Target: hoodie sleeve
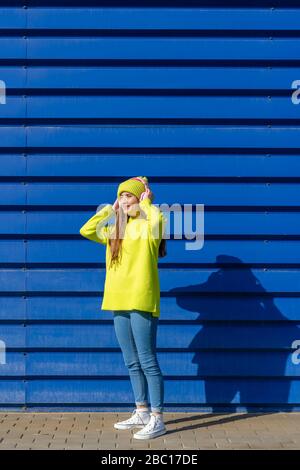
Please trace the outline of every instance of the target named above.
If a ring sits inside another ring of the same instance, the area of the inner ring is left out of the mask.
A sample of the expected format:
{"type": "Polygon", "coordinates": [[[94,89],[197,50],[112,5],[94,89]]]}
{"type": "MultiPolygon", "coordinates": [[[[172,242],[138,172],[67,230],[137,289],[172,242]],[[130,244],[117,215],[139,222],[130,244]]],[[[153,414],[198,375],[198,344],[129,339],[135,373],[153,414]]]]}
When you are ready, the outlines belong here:
{"type": "Polygon", "coordinates": [[[113,226],[111,225],[106,225],[108,221],[115,212],[111,204],[107,204],[89,219],[80,229],[80,234],[84,237],[88,239],[99,243],[106,244],[113,226]]]}
{"type": "Polygon", "coordinates": [[[150,241],[157,247],[158,247],[161,241],[164,231],[165,225],[167,220],[159,208],[152,204],[151,198],[145,197],[139,204],[140,207],[146,215],[146,218],[149,224],[149,230],[148,232],[150,241]]]}

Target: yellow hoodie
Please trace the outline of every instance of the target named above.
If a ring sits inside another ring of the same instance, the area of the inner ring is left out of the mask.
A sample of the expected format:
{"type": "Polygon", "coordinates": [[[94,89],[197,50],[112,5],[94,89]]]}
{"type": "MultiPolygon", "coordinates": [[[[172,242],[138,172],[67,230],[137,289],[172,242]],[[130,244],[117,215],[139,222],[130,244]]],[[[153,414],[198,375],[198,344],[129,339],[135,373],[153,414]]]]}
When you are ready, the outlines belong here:
{"type": "Polygon", "coordinates": [[[120,263],[110,268],[110,247],[108,241],[109,235],[113,232],[114,224],[106,225],[108,221],[115,212],[111,204],[105,206],[88,220],[80,229],[80,234],[87,239],[106,245],[106,274],[103,299],[101,307],[102,310],[130,310],[135,309],[150,312],[156,317],[160,317],[160,286],[158,270],[158,250],[164,231],[166,219],[158,207],[152,204],[151,199],[147,197],[138,203],[142,212],[141,217],[129,217],[126,227],[122,244],[120,263]]]}

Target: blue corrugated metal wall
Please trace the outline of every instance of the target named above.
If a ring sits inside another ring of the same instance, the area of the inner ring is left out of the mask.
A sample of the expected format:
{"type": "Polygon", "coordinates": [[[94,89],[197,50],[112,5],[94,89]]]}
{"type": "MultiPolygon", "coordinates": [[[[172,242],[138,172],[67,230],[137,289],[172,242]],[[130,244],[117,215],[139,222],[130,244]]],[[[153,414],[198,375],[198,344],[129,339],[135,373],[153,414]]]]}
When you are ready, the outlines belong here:
{"type": "Polygon", "coordinates": [[[300,80],[300,10],[285,2],[245,2],[237,4],[193,2],[185,6],[148,2],[144,9],[129,3],[57,2],[57,7],[43,2],[14,2],[0,10],[0,79],[6,87],[6,99],[0,105],[0,230],[0,339],[2,347],[0,370],[0,409],[52,410],[57,409],[129,409],[134,401],[129,379],[113,329],[111,312],[99,311],[105,272],[104,247],[81,238],[78,230],[102,202],[114,202],[118,182],[133,175],[147,174],[158,203],[205,204],[205,239],[202,251],[185,251],[185,240],[168,240],[168,256],[160,260],[161,314],[157,341],[158,357],[165,379],[165,409],[237,410],[272,409],[299,409],[300,402],[299,370],[295,341],[300,339],[299,215],[300,197],[299,105],[292,101],[293,81],[300,80]]]}

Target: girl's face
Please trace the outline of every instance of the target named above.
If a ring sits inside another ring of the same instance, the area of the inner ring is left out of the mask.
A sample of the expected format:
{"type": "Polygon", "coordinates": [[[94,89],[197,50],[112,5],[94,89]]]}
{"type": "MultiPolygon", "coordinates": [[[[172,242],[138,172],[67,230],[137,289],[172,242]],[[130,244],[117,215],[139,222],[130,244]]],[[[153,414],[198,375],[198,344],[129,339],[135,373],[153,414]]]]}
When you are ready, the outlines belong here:
{"type": "Polygon", "coordinates": [[[119,203],[119,204],[124,212],[126,214],[134,217],[137,213],[139,200],[136,196],[129,192],[124,191],[120,194],[119,203]]]}

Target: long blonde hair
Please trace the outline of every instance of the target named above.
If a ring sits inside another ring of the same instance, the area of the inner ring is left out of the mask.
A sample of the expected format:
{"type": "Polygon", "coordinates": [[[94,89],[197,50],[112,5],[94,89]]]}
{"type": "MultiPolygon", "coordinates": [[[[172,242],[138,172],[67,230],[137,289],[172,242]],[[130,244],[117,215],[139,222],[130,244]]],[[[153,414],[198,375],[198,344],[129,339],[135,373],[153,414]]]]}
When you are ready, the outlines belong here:
{"type": "MultiPolygon", "coordinates": [[[[116,212],[116,219],[113,231],[108,241],[110,248],[110,267],[120,262],[122,254],[122,244],[125,232],[125,231],[129,216],[124,212],[120,205],[119,208],[116,212]]],[[[167,253],[166,246],[166,239],[162,237],[159,247],[158,254],[158,258],[165,257],[167,253]]]]}

